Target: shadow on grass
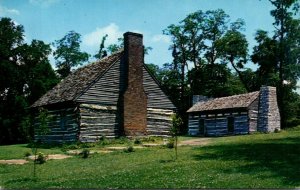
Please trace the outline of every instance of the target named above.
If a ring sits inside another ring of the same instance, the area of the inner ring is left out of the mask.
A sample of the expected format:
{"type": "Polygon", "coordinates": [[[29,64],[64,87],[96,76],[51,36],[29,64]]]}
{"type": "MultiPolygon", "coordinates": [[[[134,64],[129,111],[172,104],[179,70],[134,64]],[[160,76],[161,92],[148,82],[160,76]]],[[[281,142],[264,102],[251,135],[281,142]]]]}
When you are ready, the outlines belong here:
{"type": "Polygon", "coordinates": [[[13,179],[8,180],[5,184],[7,185],[8,184],[20,183],[27,182],[37,182],[38,180],[38,178],[34,177],[25,177],[21,178],[13,179]]]}
{"type": "Polygon", "coordinates": [[[175,162],[175,160],[173,159],[166,159],[164,160],[159,160],[159,163],[168,163],[175,162]]]}
{"type": "Polygon", "coordinates": [[[213,146],[202,147],[201,150],[202,154],[197,154],[193,156],[197,160],[206,160],[229,161],[233,161],[250,162],[246,165],[244,164],[233,166],[230,168],[223,169],[223,173],[231,173],[235,172],[249,174],[256,174],[260,171],[269,171],[273,175],[268,177],[280,177],[285,184],[293,186],[300,186],[300,137],[289,137],[284,139],[277,139],[261,141],[257,143],[256,142],[248,143],[228,144],[213,146]]]}

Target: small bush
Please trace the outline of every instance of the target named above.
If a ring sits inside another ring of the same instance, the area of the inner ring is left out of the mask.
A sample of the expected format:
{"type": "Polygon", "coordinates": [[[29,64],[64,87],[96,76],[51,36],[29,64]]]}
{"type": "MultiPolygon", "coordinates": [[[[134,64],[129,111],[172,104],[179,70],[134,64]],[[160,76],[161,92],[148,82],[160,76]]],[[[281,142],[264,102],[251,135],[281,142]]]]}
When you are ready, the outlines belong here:
{"type": "Polygon", "coordinates": [[[166,144],[166,147],[170,149],[174,148],[174,139],[172,138],[170,138],[166,144]]]}
{"type": "Polygon", "coordinates": [[[39,152],[37,157],[35,161],[36,163],[41,164],[45,163],[48,157],[48,156],[45,155],[41,152],[39,152]]]}
{"type": "Polygon", "coordinates": [[[95,147],[95,143],[83,143],[79,146],[82,148],[88,148],[95,147]]]}
{"type": "Polygon", "coordinates": [[[101,146],[108,145],[111,143],[105,136],[103,136],[99,139],[98,144],[99,145],[103,145],[101,146]]]}
{"type": "Polygon", "coordinates": [[[115,143],[118,144],[125,144],[129,142],[128,138],[124,137],[119,137],[121,138],[115,139],[115,143]]]}
{"type": "Polygon", "coordinates": [[[31,153],[30,152],[26,152],[25,151],[24,156],[27,157],[31,156],[31,153]]]}
{"type": "Polygon", "coordinates": [[[277,128],[273,131],[276,133],[280,133],[281,131],[281,130],[277,128]]]}
{"type": "Polygon", "coordinates": [[[134,144],[142,144],[142,143],[141,139],[137,138],[134,139],[134,144]]]}
{"type": "Polygon", "coordinates": [[[90,151],[87,149],[83,149],[83,151],[79,154],[82,155],[82,158],[88,158],[90,154],[90,151]]]}
{"type": "Polygon", "coordinates": [[[75,144],[65,144],[62,146],[62,150],[71,150],[78,149],[81,147],[79,145],[75,144]]]}
{"type": "Polygon", "coordinates": [[[134,150],[133,146],[128,146],[124,151],[128,153],[133,152],[134,152],[134,150]]]}

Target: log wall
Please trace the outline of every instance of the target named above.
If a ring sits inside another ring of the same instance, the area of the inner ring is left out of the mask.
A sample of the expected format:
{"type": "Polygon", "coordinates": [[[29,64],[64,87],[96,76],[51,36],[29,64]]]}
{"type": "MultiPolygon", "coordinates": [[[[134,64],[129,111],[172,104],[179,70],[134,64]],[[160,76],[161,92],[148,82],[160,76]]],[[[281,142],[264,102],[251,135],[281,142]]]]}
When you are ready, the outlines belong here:
{"type": "Polygon", "coordinates": [[[147,111],[147,134],[151,136],[169,136],[170,134],[170,130],[172,126],[172,122],[171,115],[173,114],[173,110],[162,109],[148,108],[147,111]]]}
{"type": "Polygon", "coordinates": [[[80,126],[80,131],[79,140],[82,142],[93,142],[98,140],[103,136],[107,137],[108,138],[114,138],[120,135],[120,129],[118,117],[117,107],[115,106],[104,106],[92,104],[80,104],[79,108],[80,120],[79,124],[80,126]]]}
{"type": "MultiPolygon", "coordinates": [[[[78,111],[77,107],[68,107],[70,108],[56,109],[48,110],[49,119],[47,125],[48,123],[49,130],[46,136],[37,136],[38,132],[36,130],[35,133],[35,140],[41,140],[42,142],[53,143],[59,143],[72,142],[77,140],[78,134],[79,133],[78,126],[78,111]]],[[[36,119],[34,124],[35,129],[38,129],[38,125],[40,124],[37,118],[36,119]]]]}
{"type": "Polygon", "coordinates": [[[248,107],[249,121],[249,132],[253,132],[257,131],[257,124],[258,112],[258,108],[259,98],[258,98],[248,107]]]}
{"type": "Polygon", "coordinates": [[[191,135],[197,135],[214,136],[218,136],[231,135],[228,131],[228,118],[233,116],[234,120],[234,129],[233,134],[248,134],[249,132],[249,121],[248,112],[232,112],[230,113],[209,114],[199,113],[193,113],[189,114],[189,121],[188,125],[189,131],[187,132],[191,135]],[[202,119],[204,120],[204,129],[202,132],[199,127],[201,118],[202,119]]]}

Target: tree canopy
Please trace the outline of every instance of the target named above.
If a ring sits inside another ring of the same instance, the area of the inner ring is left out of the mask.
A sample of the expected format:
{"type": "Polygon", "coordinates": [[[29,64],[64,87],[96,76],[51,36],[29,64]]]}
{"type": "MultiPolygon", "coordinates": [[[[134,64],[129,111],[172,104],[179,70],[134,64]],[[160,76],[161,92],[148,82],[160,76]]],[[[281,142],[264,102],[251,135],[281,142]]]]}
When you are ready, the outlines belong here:
{"type": "Polygon", "coordinates": [[[54,52],[54,57],[56,60],[57,71],[63,79],[66,76],[71,73],[71,68],[74,67],[81,65],[89,59],[89,54],[85,52],[81,52],[80,47],[81,40],[81,36],[80,34],[75,32],[76,31],[70,31],[61,39],[54,42],[56,43],[54,43],[57,49],[54,52]]]}
{"type": "Polygon", "coordinates": [[[25,141],[30,135],[30,114],[28,108],[31,104],[55,85],[58,81],[57,77],[49,62],[48,57],[50,55],[51,51],[50,45],[38,40],[32,40],[31,44],[24,43],[24,29],[22,25],[17,25],[9,18],[1,18],[0,21],[0,144],[25,141]]]}

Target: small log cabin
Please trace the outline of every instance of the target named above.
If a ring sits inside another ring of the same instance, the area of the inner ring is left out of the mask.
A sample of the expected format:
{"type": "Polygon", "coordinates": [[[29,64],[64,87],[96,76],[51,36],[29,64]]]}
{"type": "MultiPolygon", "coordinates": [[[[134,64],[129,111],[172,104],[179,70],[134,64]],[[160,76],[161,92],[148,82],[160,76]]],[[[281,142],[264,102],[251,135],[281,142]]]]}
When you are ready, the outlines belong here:
{"type": "MultiPolygon", "coordinates": [[[[149,71],[147,67],[144,63],[144,57],[143,36],[136,33],[128,32],[124,34],[124,49],[117,52],[94,63],[90,64],[78,69],[63,80],[34,103],[31,107],[35,109],[43,107],[48,110],[51,119],[48,123],[50,131],[44,138],[48,142],[67,142],[71,141],[92,142],[99,140],[102,136],[113,138],[123,135],[130,136],[142,136],[146,135],[161,136],[166,136],[170,134],[171,120],[171,115],[175,112],[176,108],[160,87],[159,83],[149,71]]],[[[34,125],[40,125],[37,121],[34,125]]],[[[36,135],[36,139],[40,138],[36,135]]]]}
{"type": "Polygon", "coordinates": [[[273,132],[276,130],[280,130],[280,116],[277,102],[276,87],[262,86],[260,91],[226,97],[211,99],[201,96],[194,96],[193,101],[194,105],[187,111],[189,115],[189,134],[192,135],[217,136],[231,135],[248,134],[255,131],[268,132],[273,132]]]}

